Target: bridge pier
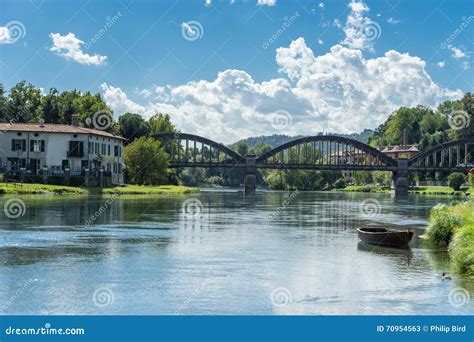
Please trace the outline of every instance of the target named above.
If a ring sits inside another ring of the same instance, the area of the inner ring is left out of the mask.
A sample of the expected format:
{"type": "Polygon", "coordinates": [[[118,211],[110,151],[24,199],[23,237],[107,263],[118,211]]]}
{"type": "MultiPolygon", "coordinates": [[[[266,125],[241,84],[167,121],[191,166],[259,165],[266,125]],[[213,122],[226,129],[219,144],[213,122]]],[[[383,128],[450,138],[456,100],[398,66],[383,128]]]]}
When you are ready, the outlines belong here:
{"type": "Polygon", "coordinates": [[[256,189],[256,160],[257,156],[254,154],[249,154],[245,156],[245,171],[244,182],[245,194],[246,196],[254,194],[256,189]]]}
{"type": "Polygon", "coordinates": [[[393,172],[391,191],[395,196],[404,196],[408,195],[408,190],[409,186],[408,181],[408,159],[397,159],[398,167],[397,171],[393,172]]]}

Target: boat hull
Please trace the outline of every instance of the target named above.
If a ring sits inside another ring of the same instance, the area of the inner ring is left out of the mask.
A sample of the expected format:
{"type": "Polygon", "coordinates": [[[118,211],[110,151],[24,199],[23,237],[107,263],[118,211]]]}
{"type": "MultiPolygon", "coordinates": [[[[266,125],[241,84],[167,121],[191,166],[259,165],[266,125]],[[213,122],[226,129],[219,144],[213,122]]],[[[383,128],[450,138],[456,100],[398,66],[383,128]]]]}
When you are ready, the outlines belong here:
{"type": "Polygon", "coordinates": [[[382,228],[357,228],[358,236],[360,240],[368,244],[374,245],[391,247],[400,248],[407,248],[409,243],[413,236],[413,232],[408,231],[404,231],[390,230],[382,228]]]}

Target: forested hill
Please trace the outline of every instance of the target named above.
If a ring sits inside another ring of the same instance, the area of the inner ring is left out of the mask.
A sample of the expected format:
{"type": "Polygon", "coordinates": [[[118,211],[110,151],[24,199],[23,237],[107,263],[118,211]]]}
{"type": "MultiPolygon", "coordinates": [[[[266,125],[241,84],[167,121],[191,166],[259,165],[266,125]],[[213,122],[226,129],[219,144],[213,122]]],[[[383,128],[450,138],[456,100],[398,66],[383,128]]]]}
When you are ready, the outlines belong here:
{"type": "MultiPolygon", "coordinates": [[[[250,137],[239,141],[230,145],[232,147],[242,142],[249,146],[250,148],[254,148],[258,143],[268,144],[273,148],[281,145],[287,142],[298,139],[304,137],[303,135],[291,136],[285,135],[279,134],[281,135],[274,135],[254,137],[250,137]]],[[[374,131],[367,129],[362,132],[358,134],[354,133],[354,134],[347,135],[341,134],[341,136],[353,139],[362,142],[367,143],[374,131]]]]}

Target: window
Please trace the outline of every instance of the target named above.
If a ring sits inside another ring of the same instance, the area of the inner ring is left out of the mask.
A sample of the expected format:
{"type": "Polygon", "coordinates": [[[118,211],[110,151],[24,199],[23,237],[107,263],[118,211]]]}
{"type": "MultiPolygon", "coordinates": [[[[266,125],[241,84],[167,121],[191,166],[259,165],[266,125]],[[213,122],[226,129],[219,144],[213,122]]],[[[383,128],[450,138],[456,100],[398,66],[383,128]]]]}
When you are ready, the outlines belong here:
{"type": "Polygon", "coordinates": [[[114,146],[114,156],[117,157],[119,156],[119,146],[114,146]]]}
{"type": "Polygon", "coordinates": [[[26,151],[26,140],[24,139],[12,139],[12,145],[11,147],[12,151],[26,151]]]}
{"type": "Polygon", "coordinates": [[[81,169],[83,170],[89,168],[89,161],[87,160],[82,160],[81,163],[81,169]]]}
{"type": "Polygon", "coordinates": [[[65,170],[65,168],[69,168],[69,160],[62,160],[62,169],[65,170]]]}
{"type": "Polygon", "coordinates": [[[83,146],[83,142],[81,141],[71,141],[70,140],[69,145],[68,157],[78,157],[80,158],[84,156],[83,146]]]}
{"type": "Polygon", "coordinates": [[[89,142],[88,145],[88,154],[92,154],[93,152],[93,146],[94,146],[92,142],[89,142]]]}
{"type": "Polygon", "coordinates": [[[98,154],[99,154],[99,143],[96,142],[95,145],[95,153],[98,154]]]}
{"type": "Polygon", "coordinates": [[[31,140],[30,143],[30,152],[44,152],[45,150],[45,141],[43,140],[31,140]]]}
{"type": "Polygon", "coordinates": [[[111,147],[112,146],[108,145],[108,153],[106,154],[110,156],[111,154],[111,147]]]}
{"type": "Polygon", "coordinates": [[[101,154],[104,155],[106,154],[106,146],[107,145],[103,144],[101,146],[101,154]]]}

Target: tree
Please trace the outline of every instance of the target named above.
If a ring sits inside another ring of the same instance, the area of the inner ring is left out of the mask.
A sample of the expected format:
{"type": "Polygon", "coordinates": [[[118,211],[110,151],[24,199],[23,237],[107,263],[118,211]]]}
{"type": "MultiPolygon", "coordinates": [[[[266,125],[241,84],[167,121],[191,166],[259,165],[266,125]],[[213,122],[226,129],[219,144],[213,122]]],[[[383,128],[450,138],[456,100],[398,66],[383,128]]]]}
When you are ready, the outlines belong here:
{"type": "Polygon", "coordinates": [[[152,185],[164,184],[167,182],[169,161],[169,155],[161,148],[160,143],[152,138],[141,137],[125,147],[124,152],[124,159],[127,171],[130,178],[130,184],[152,185]]]}
{"type": "Polygon", "coordinates": [[[7,120],[15,122],[29,122],[39,118],[40,114],[41,98],[41,93],[40,89],[36,88],[31,84],[21,81],[11,88],[9,96],[7,100],[7,120]]]}
{"type": "Polygon", "coordinates": [[[150,126],[149,134],[168,133],[176,132],[177,131],[175,126],[171,121],[170,116],[167,114],[163,114],[159,113],[161,114],[156,114],[149,119],[148,122],[149,128],[150,126]]]}
{"type": "Polygon", "coordinates": [[[249,147],[244,141],[240,141],[235,144],[234,143],[233,150],[236,152],[240,155],[243,156],[247,155],[249,151],[249,147]]]}
{"type": "Polygon", "coordinates": [[[133,113],[127,113],[121,116],[120,116],[118,120],[119,130],[120,135],[129,140],[128,141],[127,144],[132,143],[136,139],[145,136],[149,133],[150,128],[147,122],[143,119],[141,115],[133,113]]]}
{"type": "Polygon", "coordinates": [[[61,123],[61,117],[62,111],[60,99],[58,91],[54,88],[51,88],[48,94],[42,97],[41,104],[41,116],[45,121],[47,123],[61,123]]]}
{"type": "Polygon", "coordinates": [[[462,185],[464,184],[466,180],[466,176],[463,174],[458,172],[454,172],[448,176],[448,184],[453,190],[458,191],[460,190],[462,185]]]}

